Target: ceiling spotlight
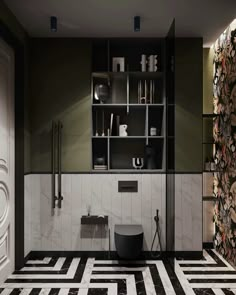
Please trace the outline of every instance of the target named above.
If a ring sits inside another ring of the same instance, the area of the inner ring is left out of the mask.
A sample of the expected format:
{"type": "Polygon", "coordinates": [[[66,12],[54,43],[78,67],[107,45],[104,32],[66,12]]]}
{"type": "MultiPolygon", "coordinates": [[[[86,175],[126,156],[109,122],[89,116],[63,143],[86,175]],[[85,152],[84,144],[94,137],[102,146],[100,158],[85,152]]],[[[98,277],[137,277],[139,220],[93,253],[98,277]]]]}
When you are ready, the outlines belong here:
{"type": "Polygon", "coordinates": [[[134,19],[134,30],[135,32],[139,32],[140,30],[140,16],[135,16],[134,19]]]}
{"type": "Polygon", "coordinates": [[[53,16],[50,17],[51,32],[57,32],[57,17],[53,16]]]}

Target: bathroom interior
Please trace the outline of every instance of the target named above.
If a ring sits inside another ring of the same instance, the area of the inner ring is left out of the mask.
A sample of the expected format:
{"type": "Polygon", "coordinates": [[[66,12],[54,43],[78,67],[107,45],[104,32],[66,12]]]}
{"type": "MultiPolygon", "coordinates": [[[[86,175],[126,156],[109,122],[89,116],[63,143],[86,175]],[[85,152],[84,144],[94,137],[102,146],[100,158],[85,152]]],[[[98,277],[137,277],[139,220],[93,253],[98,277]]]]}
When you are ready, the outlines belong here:
{"type": "MultiPolygon", "coordinates": [[[[36,4],[28,0],[0,1],[0,253],[0,294],[48,295],[69,294],[87,295],[160,294],[236,294],[236,204],[235,176],[236,160],[235,98],[236,84],[236,23],[233,3],[224,4],[218,1],[214,11],[209,6],[204,7],[206,15],[219,15],[224,8],[225,14],[219,22],[209,20],[201,25],[192,11],[189,27],[184,26],[184,14],[168,12],[158,23],[152,11],[153,1],[146,8],[138,1],[132,1],[137,10],[124,3],[103,3],[107,14],[93,1],[87,1],[95,11],[86,21],[88,8],[79,9],[79,4],[73,0],[68,8],[65,0],[60,3],[43,1],[36,4]],[[122,9],[128,11],[124,25],[120,19],[122,9]],[[115,25],[108,25],[112,20],[109,15],[114,16],[115,25]]],[[[190,1],[188,11],[197,5],[190,1]]]]}

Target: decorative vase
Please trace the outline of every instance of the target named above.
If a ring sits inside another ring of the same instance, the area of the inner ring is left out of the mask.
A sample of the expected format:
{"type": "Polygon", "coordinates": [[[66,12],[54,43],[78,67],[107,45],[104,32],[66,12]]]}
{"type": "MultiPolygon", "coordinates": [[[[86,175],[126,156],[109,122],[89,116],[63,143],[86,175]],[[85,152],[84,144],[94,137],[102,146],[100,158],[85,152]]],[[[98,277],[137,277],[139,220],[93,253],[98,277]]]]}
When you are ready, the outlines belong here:
{"type": "Polygon", "coordinates": [[[156,169],[156,154],[155,150],[152,146],[148,145],[147,145],[145,149],[145,163],[146,169],[152,170],[150,169],[156,169]]]}
{"type": "Polygon", "coordinates": [[[119,136],[122,137],[128,136],[127,130],[128,126],[125,124],[121,125],[119,127],[119,136]]]}

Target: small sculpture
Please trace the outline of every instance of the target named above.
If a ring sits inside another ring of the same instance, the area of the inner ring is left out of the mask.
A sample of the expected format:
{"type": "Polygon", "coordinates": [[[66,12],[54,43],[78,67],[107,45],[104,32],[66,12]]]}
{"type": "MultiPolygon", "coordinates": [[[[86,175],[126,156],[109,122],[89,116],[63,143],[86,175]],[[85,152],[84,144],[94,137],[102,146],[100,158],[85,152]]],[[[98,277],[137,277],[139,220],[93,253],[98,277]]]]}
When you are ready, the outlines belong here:
{"type": "Polygon", "coordinates": [[[142,169],[144,165],[144,159],[142,158],[132,158],[132,164],[135,169],[142,169]]]}
{"type": "Polygon", "coordinates": [[[150,55],[148,58],[149,62],[148,60],[148,65],[149,69],[148,67],[149,72],[156,72],[157,70],[157,65],[158,61],[157,59],[157,55],[150,55]]]}
{"type": "Polygon", "coordinates": [[[124,72],[125,70],[125,58],[123,57],[113,57],[113,63],[112,68],[113,72],[124,72]]]}
{"type": "Polygon", "coordinates": [[[121,125],[119,127],[119,136],[122,137],[128,136],[127,130],[128,126],[125,124],[121,125]]]}
{"type": "Polygon", "coordinates": [[[147,62],[146,59],[146,55],[142,54],[144,55],[141,55],[141,63],[140,61],[141,66],[141,70],[142,72],[146,72],[146,66],[147,62]]]}

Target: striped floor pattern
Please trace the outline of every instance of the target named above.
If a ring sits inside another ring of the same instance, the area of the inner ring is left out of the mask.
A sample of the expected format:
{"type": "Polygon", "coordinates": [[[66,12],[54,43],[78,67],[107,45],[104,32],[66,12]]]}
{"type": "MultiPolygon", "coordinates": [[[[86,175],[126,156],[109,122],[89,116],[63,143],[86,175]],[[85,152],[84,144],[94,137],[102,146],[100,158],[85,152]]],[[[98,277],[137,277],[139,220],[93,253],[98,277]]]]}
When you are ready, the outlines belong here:
{"type": "Polygon", "coordinates": [[[74,295],[106,295],[153,295],[157,294],[164,295],[184,294],[191,295],[209,294],[222,295],[236,294],[236,270],[228,263],[214,250],[204,250],[204,259],[200,260],[175,260],[175,272],[167,259],[157,260],[136,261],[131,262],[114,260],[102,260],[93,258],[65,257],[46,257],[42,259],[38,259],[28,260],[23,268],[19,271],[14,272],[0,287],[0,295],[65,295],[69,294],[74,295]]]}

